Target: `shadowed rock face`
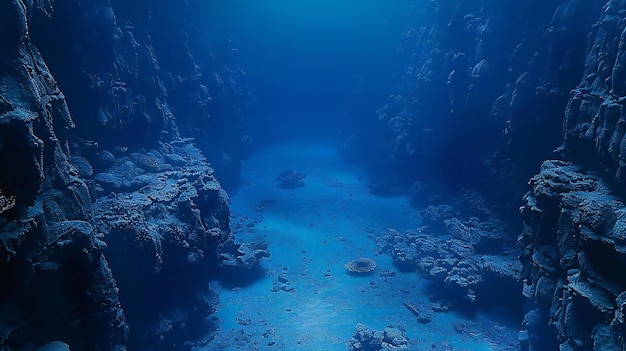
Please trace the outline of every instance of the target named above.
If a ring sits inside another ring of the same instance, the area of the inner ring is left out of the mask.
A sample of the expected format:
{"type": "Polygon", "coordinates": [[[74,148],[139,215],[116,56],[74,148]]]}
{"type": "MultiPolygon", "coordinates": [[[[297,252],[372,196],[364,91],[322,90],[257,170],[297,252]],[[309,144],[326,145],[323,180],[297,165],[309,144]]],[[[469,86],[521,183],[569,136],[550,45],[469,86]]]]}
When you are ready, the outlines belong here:
{"type": "Polygon", "coordinates": [[[198,16],[185,16],[203,10],[203,1],[168,2],[160,1],[65,1],[57,2],[10,0],[0,3],[0,155],[0,274],[3,286],[0,293],[0,349],[32,349],[60,339],[74,350],[115,350],[136,349],[149,344],[154,349],[180,349],[185,341],[189,347],[209,337],[216,301],[206,282],[219,274],[224,257],[230,257],[229,268],[241,261],[240,275],[270,254],[260,248],[252,261],[230,231],[228,199],[207,159],[228,160],[230,169],[223,167],[223,177],[236,177],[244,138],[242,120],[247,100],[243,72],[219,50],[230,52],[228,45],[213,45],[208,37],[195,35],[206,28],[198,16]],[[195,135],[203,140],[192,146],[195,135]]]}
{"type": "Polygon", "coordinates": [[[580,350],[620,350],[624,344],[624,295],[626,291],[626,280],[621,273],[626,265],[626,250],[624,238],[624,218],[626,207],[621,199],[614,195],[602,176],[585,172],[582,167],[559,161],[545,161],[540,174],[532,178],[531,183],[534,189],[525,196],[525,204],[522,208],[524,231],[518,240],[523,248],[521,259],[524,269],[522,275],[524,296],[534,303],[525,316],[522,335],[522,344],[526,350],[552,350],[559,342],[561,349],[580,350]]]}
{"type": "Polygon", "coordinates": [[[0,117],[0,159],[4,163],[0,184],[4,195],[15,200],[12,207],[0,213],[0,271],[3,278],[3,287],[0,300],[2,308],[2,345],[7,348],[34,347],[56,339],[62,339],[80,349],[111,349],[125,345],[127,329],[114,281],[103,252],[106,245],[99,234],[91,215],[92,201],[86,181],[78,177],[76,170],[70,163],[70,151],[64,138],[60,138],[56,131],[74,127],[63,95],[39,51],[29,40],[27,13],[36,18],[44,8],[30,10],[20,0],[2,4],[9,19],[4,23],[15,36],[1,62],[0,92],[3,108],[0,117]]]}
{"type": "Polygon", "coordinates": [[[387,103],[378,110],[379,130],[384,132],[378,145],[386,153],[379,158],[388,160],[377,168],[385,171],[382,175],[406,186],[417,180],[443,180],[447,186],[480,188],[482,193],[509,205],[509,210],[516,211],[518,200],[524,193],[526,181],[561,142],[563,115],[571,91],[579,83],[584,71],[587,37],[602,10],[602,1],[523,1],[503,2],[484,0],[465,1],[443,0],[415,6],[414,25],[405,31],[406,42],[401,52],[409,63],[402,75],[400,88],[390,94],[387,103]]]}
{"type": "Polygon", "coordinates": [[[586,59],[585,70],[581,83],[573,93],[568,104],[565,116],[563,149],[568,157],[585,166],[597,169],[612,182],[616,181],[620,185],[614,189],[622,194],[626,175],[624,171],[624,136],[626,132],[624,126],[625,76],[624,60],[626,59],[624,45],[626,27],[620,17],[626,5],[620,1],[609,1],[602,16],[589,36],[589,51],[586,59]]]}
{"type": "MultiPolygon", "coordinates": [[[[405,186],[415,181],[443,180],[449,185],[478,189],[501,209],[514,210],[527,187],[526,181],[546,159],[561,157],[561,161],[546,161],[531,182],[522,207],[523,231],[518,239],[521,250],[523,293],[527,301],[520,339],[523,350],[620,350],[624,348],[624,307],[626,284],[621,272],[626,268],[622,230],[624,206],[626,116],[623,110],[626,92],[624,1],[517,1],[513,2],[440,0],[431,2],[414,13],[417,25],[407,30],[405,51],[408,64],[401,87],[378,112],[381,129],[388,133],[377,142],[386,153],[383,176],[405,186]]],[[[410,234],[393,241],[403,263],[409,262],[402,244],[413,238],[410,234]]]]}
{"type": "Polygon", "coordinates": [[[521,258],[525,268],[523,276],[525,296],[535,304],[524,320],[524,342],[531,350],[543,350],[541,337],[549,330],[550,338],[564,350],[621,350],[625,345],[624,308],[626,281],[621,273],[626,267],[623,232],[624,202],[624,179],[623,145],[625,116],[623,107],[624,25],[620,18],[626,9],[626,3],[619,1],[609,1],[604,8],[604,12],[589,35],[589,44],[582,81],[572,93],[565,112],[563,151],[564,159],[573,163],[546,161],[541,168],[541,173],[530,180],[533,190],[525,196],[525,204],[522,210],[524,229],[520,242],[524,250],[521,258]]]}

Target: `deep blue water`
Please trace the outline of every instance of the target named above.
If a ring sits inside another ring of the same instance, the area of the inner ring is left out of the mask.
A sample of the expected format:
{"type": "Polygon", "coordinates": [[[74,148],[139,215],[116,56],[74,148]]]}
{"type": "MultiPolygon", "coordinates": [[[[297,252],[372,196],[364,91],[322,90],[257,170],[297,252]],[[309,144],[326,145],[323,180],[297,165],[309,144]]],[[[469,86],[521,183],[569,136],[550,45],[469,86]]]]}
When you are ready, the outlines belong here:
{"type": "Polygon", "coordinates": [[[254,100],[249,111],[251,132],[258,140],[279,138],[301,134],[322,134],[331,135],[339,129],[353,129],[373,121],[377,107],[384,103],[397,75],[403,70],[406,63],[403,56],[397,53],[403,39],[402,33],[410,18],[407,14],[411,1],[402,0],[394,1],[319,0],[291,1],[284,0],[250,1],[220,1],[213,10],[218,29],[229,33],[233,44],[239,51],[238,60],[246,72],[254,100]]]}

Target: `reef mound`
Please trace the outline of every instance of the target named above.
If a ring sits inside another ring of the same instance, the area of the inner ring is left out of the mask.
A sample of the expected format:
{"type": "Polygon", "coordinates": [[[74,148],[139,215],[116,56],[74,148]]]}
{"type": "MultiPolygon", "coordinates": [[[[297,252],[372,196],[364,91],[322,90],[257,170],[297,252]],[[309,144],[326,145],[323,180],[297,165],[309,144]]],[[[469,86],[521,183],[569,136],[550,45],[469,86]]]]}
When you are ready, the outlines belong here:
{"type": "Polygon", "coordinates": [[[344,265],[346,269],[349,273],[358,274],[367,274],[373,272],[376,268],[376,263],[372,259],[366,258],[359,258],[348,262],[344,265]]]}

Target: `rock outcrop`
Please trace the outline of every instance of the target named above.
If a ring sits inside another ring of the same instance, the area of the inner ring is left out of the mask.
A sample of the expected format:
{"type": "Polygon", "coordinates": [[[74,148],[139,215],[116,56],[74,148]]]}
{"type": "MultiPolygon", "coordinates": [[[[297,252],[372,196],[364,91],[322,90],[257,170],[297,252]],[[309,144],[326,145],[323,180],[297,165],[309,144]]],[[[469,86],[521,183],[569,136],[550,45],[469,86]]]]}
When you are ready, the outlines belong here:
{"type": "Polygon", "coordinates": [[[0,188],[3,194],[3,210],[0,214],[0,269],[4,287],[0,295],[0,305],[3,312],[0,324],[0,345],[6,349],[34,348],[60,338],[77,349],[113,350],[125,348],[128,330],[114,280],[103,251],[107,246],[98,230],[92,213],[93,203],[87,182],[79,177],[77,169],[71,164],[71,153],[68,147],[65,131],[74,127],[65,99],[40,52],[29,39],[29,22],[38,20],[51,6],[27,7],[21,0],[2,2],[2,21],[7,34],[2,52],[0,82],[2,109],[0,116],[0,158],[3,170],[0,176],[0,188]]]}
{"type": "MultiPolygon", "coordinates": [[[[228,203],[222,184],[235,182],[248,140],[243,119],[248,101],[245,74],[236,62],[238,53],[226,38],[212,35],[211,22],[201,16],[212,8],[209,1],[79,1],[7,0],[0,3],[0,277],[0,349],[122,350],[150,345],[155,350],[182,349],[203,343],[209,338],[215,297],[205,283],[225,270],[245,274],[269,254],[264,243],[237,243],[230,227],[228,203]]],[[[415,25],[407,29],[402,53],[408,62],[400,87],[378,111],[380,139],[361,141],[370,150],[380,150],[385,179],[375,184],[380,193],[397,194],[420,180],[476,190],[506,212],[517,208],[527,180],[546,158],[561,157],[561,161],[545,161],[522,205],[523,231],[519,238],[522,283],[518,287],[528,301],[520,336],[523,350],[623,350],[626,303],[624,213],[626,166],[626,64],[626,1],[560,0],[541,1],[435,0],[414,11],[415,25]]],[[[416,270],[474,302],[489,300],[488,285],[495,281],[512,285],[518,274],[509,244],[515,237],[494,211],[484,219],[450,206],[432,206],[421,211],[430,231],[386,232],[379,244],[403,267],[416,270]]],[[[359,325],[350,346],[390,344],[386,332],[371,331],[359,325]]],[[[400,332],[391,331],[399,349],[407,345],[400,332]]],[[[350,145],[360,151],[358,136],[350,136],[350,145]]],[[[284,280],[282,290],[292,289],[284,280]]]]}
{"type": "Polygon", "coordinates": [[[626,207],[620,197],[614,195],[602,177],[584,171],[581,167],[560,161],[547,161],[542,165],[541,172],[530,181],[534,189],[526,195],[522,213],[525,226],[519,242],[524,249],[521,258],[524,268],[522,275],[524,297],[533,302],[532,307],[526,314],[521,339],[524,350],[553,350],[558,342],[561,350],[621,350],[625,342],[624,307],[626,292],[626,280],[621,273],[626,262],[625,231],[626,207]]]}
{"type": "Polygon", "coordinates": [[[209,164],[210,159],[220,170],[223,181],[236,181],[239,161],[245,147],[243,117],[248,100],[243,71],[234,63],[236,53],[225,38],[209,38],[211,32],[200,13],[209,10],[203,1],[170,2],[68,1],[63,2],[7,0],[0,4],[0,156],[0,271],[3,283],[0,299],[0,349],[45,349],[67,347],[73,350],[108,350],[143,349],[148,344],[152,350],[186,349],[209,338],[217,299],[206,283],[226,267],[238,266],[240,275],[259,265],[259,260],[269,255],[263,244],[237,243],[230,228],[227,196],[209,164]]]}
{"type": "Polygon", "coordinates": [[[403,330],[390,326],[382,330],[374,330],[362,323],[358,323],[354,332],[348,343],[348,350],[353,351],[382,351],[393,350],[404,351],[409,349],[408,341],[403,330]]]}
{"type": "MultiPolygon", "coordinates": [[[[402,232],[392,229],[388,229],[376,237],[379,249],[392,257],[396,266],[404,271],[414,271],[432,281],[443,294],[442,298],[460,302],[458,307],[479,308],[496,304],[509,305],[510,309],[521,305],[521,299],[516,293],[519,289],[518,281],[521,268],[509,229],[501,222],[488,215],[482,220],[476,217],[463,219],[463,209],[457,207],[445,212],[441,211],[436,218],[425,218],[423,223],[432,225],[402,232]],[[493,286],[498,286],[499,293],[493,293],[493,286]]],[[[482,212],[483,216],[491,212],[485,209],[480,210],[476,196],[466,196],[466,200],[472,198],[473,211],[482,212]]],[[[434,211],[432,207],[422,212],[426,215],[432,215],[434,211]]]]}
{"type": "MultiPolygon", "coordinates": [[[[625,282],[618,272],[625,268],[621,230],[626,174],[626,138],[624,54],[626,2],[617,0],[601,1],[571,0],[509,2],[438,0],[414,13],[415,25],[407,30],[405,50],[408,64],[401,87],[379,111],[379,120],[388,133],[383,142],[388,160],[385,176],[400,184],[440,183],[477,190],[502,210],[511,223],[518,220],[511,215],[528,187],[523,186],[545,159],[558,158],[562,161],[544,161],[540,175],[533,177],[522,207],[523,232],[520,236],[523,290],[527,302],[520,339],[524,350],[622,350],[625,344],[623,323],[625,282]]],[[[446,276],[451,271],[439,268],[438,262],[446,257],[445,240],[432,245],[433,238],[412,232],[395,235],[391,251],[396,261],[420,269],[419,260],[412,259],[433,249],[430,267],[446,276]]],[[[466,241],[472,242],[472,221],[448,219],[446,230],[458,233],[466,241]]],[[[454,207],[433,206],[421,212],[432,218],[455,216],[454,207]]],[[[424,186],[413,186],[411,194],[422,194],[424,186]]]]}
{"type": "Polygon", "coordinates": [[[623,75],[625,28],[622,18],[626,5],[623,1],[608,1],[600,18],[590,33],[584,73],[580,84],[572,93],[565,113],[564,138],[561,150],[567,163],[559,161],[545,161],[540,174],[531,179],[532,191],[527,194],[522,212],[525,226],[520,242],[525,251],[521,258],[524,265],[524,294],[536,305],[526,315],[522,337],[527,350],[555,349],[546,347],[546,325],[552,326],[547,337],[564,350],[621,350],[624,346],[624,301],[626,283],[620,273],[625,267],[625,262],[622,233],[624,206],[624,162],[623,141],[625,130],[623,75]]]}
{"type": "Polygon", "coordinates": [[[443,182],[449,187],[471,187],[501,202],[512,214],[525,190],[526,181],[561,142],[562,115],[568,101],[570,90],[576,87],[584,71],[587,36],[602,10],[602,2],[581,0],[521,1],[502,3],[486,0],[439,0],[416,6],[413,14],[414,22],[404,33],[406,39],[401,51],[408,64],[402,75],[400,89],[391,93],[386,104],[378,110],[379,131],[384,135],[376,139],[384,153],[380,157],[389,161],[376,167],[386,170],[381,176],[406,187],[417,180],[443,182]]]}
{"type": "Polygon", "coordinates": [[[563,151],[567,158],[587,167],[600,170],[610,183],[616,182],[620,185],[614,189],[624,196],[624,182],[626,175],[624,169],[626,157],[624,137],[625,133],[623,108],[626,94],[624,83],[626,26],[621,20],[626,4],[621,1],[609,1],[604,8],[604,12],[590,34],[588,54],[586,58],[584,75],[578,87],[573,91],[565,114],[563,151]]]}

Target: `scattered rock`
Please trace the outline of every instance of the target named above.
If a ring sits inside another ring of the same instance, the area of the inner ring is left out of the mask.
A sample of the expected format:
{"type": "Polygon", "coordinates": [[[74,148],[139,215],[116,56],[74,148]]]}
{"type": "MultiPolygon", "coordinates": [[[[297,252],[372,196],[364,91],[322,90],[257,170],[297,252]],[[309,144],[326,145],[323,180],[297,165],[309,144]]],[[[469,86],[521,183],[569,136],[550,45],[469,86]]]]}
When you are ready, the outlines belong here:
{"type": "Polygon", "coordinates": [[[286,270],[283,270],[273,282],[272,286],[270,289],[271,292],[276,292],[280,291],[289,292],[294,292],[295,288],[291,286],[289,280],[287,276],[286,270]]]}
{"type": "Polygon", "coordinates": [[[387,278],[394,277],[396,275],[396,271],[390,270],[382,270],[379,275],[383,278],[387,278]]]}
{"type": "Polygon", "coordinates": [[[306,175],[303,173],[294,172],[293,170],[286,170],[280,172],[275,179],[279,182],[279,187],[283,189],[294,189],[300,187],[304,187],[304,180],[306,179],[306,175]]]}
{"type": "Polygon", "coordinates": [[[403,305],[416,317],[416,321],[420,323],[425,324],[430,323],[432,320],[432,315],[425,311],[424,310],[424,309],[413,303],[411,303],[403,302],[403,305]]]}
{"type": "Polygon", "coordinates": [[[409,340],[407,339],[403,330],[390,326],[381,331],[372,329],[362,323],[358,323],[353,334],[348,343],[348,350],[353,351],[390,351],[394,350],[401,351],[408,351],[408,346],[409,340]]]}
{"type": "MultiPolygon", "coordinates": [[[[503,255],[501,245],[489,245],[483,246],[496,253],[479,255],[475,251],[474,246],[469,238],[483,238],[482,234],[475,236],[458,234],[458,238],[444,238],[423,232],[424,228],[416,230],[410,230],[399,232],[393,229],[387,229],[383,234],[376,237],[377,243],[380,250],[391,255],[396,266],[404,271],[415,271],[428,277],[433,281],[443,286],[446,292],[452,295],[460,295],[467,301],[474,303],[478,297],[475,292],[481,289],[488,290],[492,284],[505,284],[509,286],[517,286],[518,275],[521,268],[516,257],[509,255],[503,255]]],[[[502,228],[498,227],[486,233],[502,233],[502,228]]],[[[464,231],[457,226],[461,221],[455,220],[454,231],[464,231]]],[[[482,227],[482,224],[475,223],[475,228],[482,227]]],[[[489,225],[500,222],[494,221],[489,225]]],[[[466,231],[473,231],[466,227],[466,231]]]]}
{"type": "Polygon", "coordinates": [[[222,263],[224,266],[235,267],[239,267],[248,270],[258,265],[261,259],[271,255],[267,249],[267,243],[263,242],[246,242],[244,243],[238,244],[238,248],[236,249],[236,253],[228,252],[224,252],[220,255],[223,260],[222,263]]]}

